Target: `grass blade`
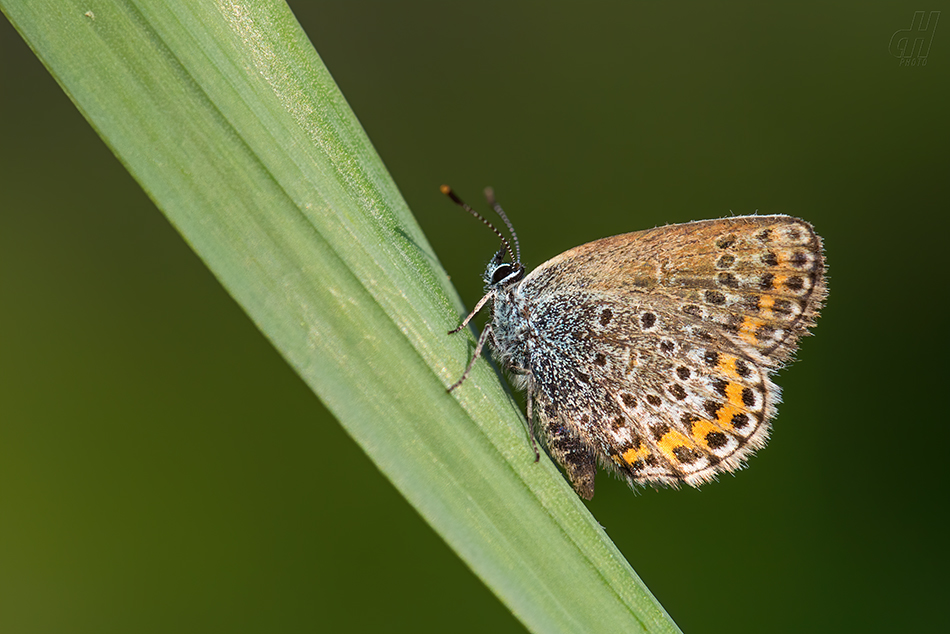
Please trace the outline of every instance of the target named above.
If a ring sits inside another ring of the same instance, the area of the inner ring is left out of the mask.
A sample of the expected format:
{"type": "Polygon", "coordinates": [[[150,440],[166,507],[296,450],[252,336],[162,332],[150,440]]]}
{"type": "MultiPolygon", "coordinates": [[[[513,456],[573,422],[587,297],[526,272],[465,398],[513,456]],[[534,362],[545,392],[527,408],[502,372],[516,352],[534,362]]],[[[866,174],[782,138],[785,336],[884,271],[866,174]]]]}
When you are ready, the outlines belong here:
{"type": "Polygon", "coordinates": [[[92,2],[1,0],[3,11],[111,149],[261,330],[415,508],[517,616],[534,632],[674,632],[678,631],[547,458],[535,465],[518,412],[487,363],[479,362],[465,388],[448,395],[444,388],[458,377],[471,351],[472,339],[447,336],[463,309],[436,257],[350,109],[286,5],[270,1],[198,3],[167,0],[92,2]]]}

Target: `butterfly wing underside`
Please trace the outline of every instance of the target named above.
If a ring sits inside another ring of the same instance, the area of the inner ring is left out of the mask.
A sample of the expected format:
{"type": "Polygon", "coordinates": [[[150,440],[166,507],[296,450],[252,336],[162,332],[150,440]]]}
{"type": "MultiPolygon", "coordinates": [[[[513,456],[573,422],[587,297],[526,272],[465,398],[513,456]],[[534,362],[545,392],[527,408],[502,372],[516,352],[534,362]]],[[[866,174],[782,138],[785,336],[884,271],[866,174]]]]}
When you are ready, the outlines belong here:
{"type": "Polygon", "coordinates": [[[800,337],[813,325],[826,293],[822,242],[807,222],[786,216],[748,216],[662,227],[603,239],[572,249],[543,264],[523,280],[518,291],[529,321],[526,343],[530,374],[528,384],[538,433],[581,497],[592,497],[597,462],[623,476],[633,485],[700,485],[722,472],[740,468],[751,453],[766,443],[780,392],[768,376],[793,355],[800,337]]]}

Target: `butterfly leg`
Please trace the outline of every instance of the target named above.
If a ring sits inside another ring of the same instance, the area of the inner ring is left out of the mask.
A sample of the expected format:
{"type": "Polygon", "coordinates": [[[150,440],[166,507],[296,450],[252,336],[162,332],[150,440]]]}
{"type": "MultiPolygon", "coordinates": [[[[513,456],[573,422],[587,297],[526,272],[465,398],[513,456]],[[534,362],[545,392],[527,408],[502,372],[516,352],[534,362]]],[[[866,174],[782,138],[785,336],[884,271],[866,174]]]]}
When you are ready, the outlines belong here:
{"type": "MultiPolygon", "coordinates": [[[[468,376],[475,363],[479,358],[486,342],[491,333],[491,324],[487,324],[484,328],[479,338],[471,360],[462,375],[460,379],[447,389],[448,392],[452,392],[456,388],[460,386],[468,376]]],[[[483,305],[485,298],[476,307],[476,312],[483,305]]],[[[465,326],[472,315],[470,315],[460,328],[465,326]]]]}
{"type": "Polygon", "coordinates": [[[489,300],[495,296],[495,292],[491,291],[482,297],[471,312],[467,315],[458,327],[448,332],[448,334],[454,334],[466,327],[471,320],[484,306],[489,300]]]}
{"type": "MultiPolygon", "coordinates": [[[[533,400],[532,389],[527,389],[527,429],[532,448],[535,455],[535,463],[539,462],[540,458],[540,454],[535,435],[535,430],[533,416],[533,400]]],[[[531,375],[530,371],[520,368],[512,368],[512,371],[521,374],[521,373],[531,375]]]]}

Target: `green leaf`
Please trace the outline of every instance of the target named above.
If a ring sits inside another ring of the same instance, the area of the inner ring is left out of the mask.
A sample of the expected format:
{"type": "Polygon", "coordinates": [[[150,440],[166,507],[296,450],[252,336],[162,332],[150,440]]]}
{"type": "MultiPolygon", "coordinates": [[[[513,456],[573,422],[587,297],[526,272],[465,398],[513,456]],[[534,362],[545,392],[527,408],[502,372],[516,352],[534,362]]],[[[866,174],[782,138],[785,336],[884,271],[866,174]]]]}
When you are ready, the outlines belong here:
{"type": "Polygon", "coordinates": [[[244,2],[1,0],[3,11],[98,133],[260,329],[413,506],[529,629],[538,632],[674,632],[678,631],[546,456],[535,464],[520,413],[489,364],[480,360],[466,385],[449,395],[445,388],[460,376],[473,347],[472,335],[447,336],[463,309],[434,253],[356,119],[304,33],[285,4],[265,0],[244,2]]]}

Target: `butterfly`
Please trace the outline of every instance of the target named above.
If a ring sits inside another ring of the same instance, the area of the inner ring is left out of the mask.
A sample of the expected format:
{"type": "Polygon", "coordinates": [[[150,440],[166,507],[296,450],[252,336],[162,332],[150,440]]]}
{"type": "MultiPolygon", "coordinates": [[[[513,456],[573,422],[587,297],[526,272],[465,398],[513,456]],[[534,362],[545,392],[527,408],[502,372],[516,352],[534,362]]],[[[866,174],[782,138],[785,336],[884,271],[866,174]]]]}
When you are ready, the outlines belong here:
{"type": "Polygon", "coordinates": [[[484,271],[485,294],[453,333],[460,331],[490,302],[493,317],[480,334],[472,360],[450,392],[462,385],[486,343],[527,396],[527,415],[532,442],[537,436],[582,498],[591,499],[598,465],[626,479],[630,485],[699,485],[744,466],[746,460],[767,442],[781,391],[769,377],[795,353],[799,339],[814,325],[827,293],[822,240],[807,221],[784,215],[741,216],[671,225],[601,239],[568,250],[527,273],[521,261],[516,233],[490,188],[485,191],[488,202],[509,229],[515,249],[499,230],[443,184],[442,192],[493,230],[503,243],[484,271]]]}

